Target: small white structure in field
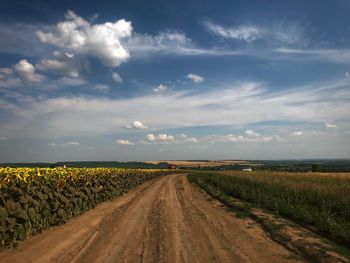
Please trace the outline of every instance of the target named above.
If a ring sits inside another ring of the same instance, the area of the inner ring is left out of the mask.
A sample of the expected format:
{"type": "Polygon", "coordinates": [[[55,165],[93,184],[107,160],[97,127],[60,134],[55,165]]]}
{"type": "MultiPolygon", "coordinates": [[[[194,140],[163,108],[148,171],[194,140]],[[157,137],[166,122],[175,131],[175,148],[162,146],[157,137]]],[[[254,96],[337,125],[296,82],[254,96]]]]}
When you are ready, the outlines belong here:
{"type": "Polygon", "coordinates": [[[243,169],[242,170],[242,171],[246,171],[251,172],[252,170],[252,168],[245,168],[243,169]]]}

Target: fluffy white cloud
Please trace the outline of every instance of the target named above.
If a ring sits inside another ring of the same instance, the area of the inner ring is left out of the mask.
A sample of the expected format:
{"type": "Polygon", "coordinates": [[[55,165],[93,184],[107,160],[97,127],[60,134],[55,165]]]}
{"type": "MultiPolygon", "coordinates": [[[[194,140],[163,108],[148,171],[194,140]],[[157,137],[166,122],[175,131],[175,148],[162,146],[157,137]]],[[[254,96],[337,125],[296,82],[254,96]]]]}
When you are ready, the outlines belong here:
{"type": "Polygon", "coordinates": [[[143,122],[137,121],[133,121],[132,123],[126,126],[127,128],[132,129],[138,129],[140,130],[147,129],[149,128],[142,123],[143,122]]]}
{"type": "Polygon", "coordinates": [[[194,74],[191,73],[189,74],[185,77],[191,80],[196,83],[199,83],[204,81],[204,77],[194,74]]]}
{"type": "Polygon", "coordinates": [[[121,39],[132,36],[132,27],[131,23],[123,19],[113,22],[107,22],[103,24],[92,24],[76,14],[72,11],[68,11],[65,16],[66,20],[57,24],[55,30],[52,32],[37,31],[36,33],[40,41],[54,45],[74,54],[81,54],[89,56],[93,56],[101,60],[104,65],[112,67],[116,67],[129,58],[129,53],[121,43],[121,39]]]}
{"type": "Polygon", "coordinates": [[[174,136],[165,134],[159,134],[158,136],[158,140],[161,141],[174,141],[174,136]]]}
{"type": "Polygon", "coordinates": [[[47,72],[47,71],[66,76],[73,78],[78,78],[82,69],[89,70],[89,62],[85,59],[81,57],[75,57],[74,55],[57,51],[53,53],[54,58],[48,59],[43,59],[40,63],[36,64],[36,68],[41,71],[47,72]]]}
{"type": "Polygon", "coordinates": [[[134,143],[128,140],[124,139],[118,139],[116,142],[117,144],[122,145],[134,145],[134,143]]]}
{"type": "Polygon", "coordinates": [[[112,72],[112,79],[117,83],[122,83],[123,81],[123,80],[117,72],[112,72]]]}
{"type": "Polygon", "coordinates": [[[328,128],[333,129],[331,128],[336,128],[337,126],[338,125],[327,123],[325,123],[325,126],[328,128]]]}
{"type": "Polygon", "coordinates": [[[62,61],[60,61],[53,59],[44,59],[37,65],[38,69],[45,71],[48,70],[54,71],[67,73],[70,77],[78,77],[79,75],[79,71],[75,70],[68,70],[67,67],[67,63],[62,61]]]}
{"type": "MultiPolygon", "coordinates": [[[[85,80],[77,76],[78,72],[77,70],[77,74],[73,74],[57,78],[49,78],[35,72],[37,68],[42,71],[45,71],[49,69],[54,69],[59,71],[59,67],[54,67],[53,65],[59,65],[60,61],[48,60],[43,60],[35,66],[27,61],[28,60],[23,59],[13,66],[13,69],[6,68],[1,70],[6,73],[0,73],[0,87],[8,88],[11,87],[24,87],[28,84],[37,89],[46,90],[54,90],[60,88],[65,88],[68,86],[79,86],[87,83],[85,80]],[[45,70],[44,66],[48,66],[45,70]]],[[[62,75],[65,70],[62,64],[62,75]]],[[[66,73],[71,72],[69,69],[66,73]]],[[[67,70],[69,67],[67,64],[67,70]]]]}
{"type": "Polygon", "coordinates": [[[147,142],[160,143],[172,143],[177,144],[196,143],[200,141],[198,139],[194,137],[190,137],[183,133],[179,135],[176,135],[176,136],[163,133],[157,135],[150,133],[145,136],[147,142]]]}
{"type": "Polygon", "coordinates": [[[145,137],[147,141],[151,141],[152,142],[156,140],[156,136],[153,134],[150,133],[145,136],[145,137]]]}
{"type": "Polygon", "coordinates": [[[173,142],[175,139],[176,138],[172,135],[165,134],[161,134],[155,135],[151,133],[150,133],[145,136],[145,137],[147,141],[152,142],[173,142]]]}
{"type": "Polygon", "coordinates": [[[246,135],[253,136],[257,137],[261,135],[260,134],[255,132],[252,130],[246,130],[245,133],[246,135]]]}
{"type": "Polygon", "coordinates": [[[24,59],[22,60],[21,60],[16,64],[14,66],[15,71],[17,75],[21,78],[21,80],[28,82],[38,82],[42,80],[42,76],[36,73],[35,74],[35,69],[34,65],[28,62],[28,61],[24,59]]]}
{"type": "Polygon", "coordinates": [[[153,92],[158,93],[164,92],[164,91],[168,89],[169,88],[165,85],[161,84],[157,87],[155,88],[153,88],[153,92]]]}
{"type": "Polygon", "coordinates": [[[0,137],[0,141],[6,141],[8,139],[5,137],[0,137]]]}
{"type": "Polygon", "coordinates": [[[345,74],[345,77],[350,77],[350,72],[345,72],[344,76],[345,74]]]}

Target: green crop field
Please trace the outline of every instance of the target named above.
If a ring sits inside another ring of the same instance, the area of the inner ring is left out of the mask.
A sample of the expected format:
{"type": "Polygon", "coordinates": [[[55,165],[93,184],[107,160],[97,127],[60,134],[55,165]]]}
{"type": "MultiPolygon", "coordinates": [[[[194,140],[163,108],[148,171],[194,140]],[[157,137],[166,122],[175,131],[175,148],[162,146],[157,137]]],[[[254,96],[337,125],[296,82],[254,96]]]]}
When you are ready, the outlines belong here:
{"type": "Polygon", "coordinates": [[[210,193],[210,187],[219,190],[225,194],[248,202],[254,206],[269,210],[288,218],[302,225],[307,226],[328,237],[349,247],[350,241],[350,173],[334,174],[330,174],[267,172],[229,172],[200,172],[189,174],[190,181],[197,184],[210,193]]]}

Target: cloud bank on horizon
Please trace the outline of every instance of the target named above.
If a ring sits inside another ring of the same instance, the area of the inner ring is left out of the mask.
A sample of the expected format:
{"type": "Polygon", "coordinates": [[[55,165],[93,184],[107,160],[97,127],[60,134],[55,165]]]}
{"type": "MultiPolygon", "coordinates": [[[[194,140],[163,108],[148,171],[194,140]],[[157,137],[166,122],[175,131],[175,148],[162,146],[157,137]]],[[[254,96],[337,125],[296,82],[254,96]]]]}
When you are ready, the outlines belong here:
{"type": "MultiPolygon", "coordinates": [[[[0,95],[0,162],[19,161],[98,160],[195,159],[201,158],[228,159],[333,158],[350,158],[350,74],[350,24],[340,10],[350,6],[346,1],[339,1],[329,9],[335,20],[328,29],[324,23],[322,11],[316,18],[310,10],[312,4],[297,5],[291,1],[284,3],[295,11],[303,10],[303,17],[286,14],[282,17],[262,8],[255,16],[245,9],[245,3],[239,3],[239,8],[246,10],[234,19],[230,19],[236,11],[217,7],[214,12],[203,7],[194,15],[191,4],[183,4],[184,12],[191,14],[185,26],[179,26],[176,8],[169,18],[148,16],[139,12],[131,19],[127,12],[137,7],[127,5],[115,16],[107,8],[92,16],[94,11],[78,5],[75,9],[64,8],[65,12],[53,11],[60,18],[55,20],[50,16],[43,20],[38,14],[48,12],[50,6],[44,7],[22,21],[19,13],[12,11],[0,22],[0,95]],[[264,19],[268,13],[271,19],[264,19]]],[[[283,6],[277,1],[272,5],[282,10],[283,6]]],[[[10,3],[3,8],[13,10],[10,3]]],[[[161,3],[156,9],[165,11],[161,3]]],[[[106,1],[106,6],[113,6],[112,2],[106,1]]]]}

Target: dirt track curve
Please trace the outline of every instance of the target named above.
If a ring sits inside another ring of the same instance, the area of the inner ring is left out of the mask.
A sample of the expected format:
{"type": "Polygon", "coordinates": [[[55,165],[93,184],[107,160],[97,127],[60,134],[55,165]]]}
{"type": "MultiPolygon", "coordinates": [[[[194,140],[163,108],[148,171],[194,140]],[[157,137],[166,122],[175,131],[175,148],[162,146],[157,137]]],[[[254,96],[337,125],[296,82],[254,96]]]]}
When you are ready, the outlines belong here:
{"type": "Polygon", "coordinates": [[[283,247],[275,243],[261,230],[259,226],[249,219],[238,219],[221,207],[208,201],[205,195],[190,185],[185,175],[171,175],[153,180],[142,185],[125,195],[110,202],[102,203],[92,210],[72,219],[64,225],[52,228],[23,242],[15,249],[9,249],[0,253],[0,262],[121,262],[260,262],[301,262],[301,260],[283,247]]]}

